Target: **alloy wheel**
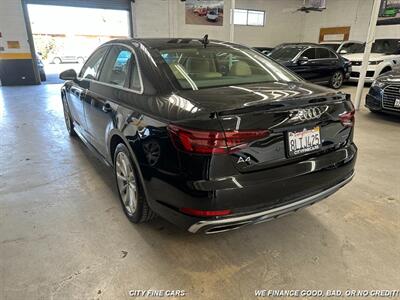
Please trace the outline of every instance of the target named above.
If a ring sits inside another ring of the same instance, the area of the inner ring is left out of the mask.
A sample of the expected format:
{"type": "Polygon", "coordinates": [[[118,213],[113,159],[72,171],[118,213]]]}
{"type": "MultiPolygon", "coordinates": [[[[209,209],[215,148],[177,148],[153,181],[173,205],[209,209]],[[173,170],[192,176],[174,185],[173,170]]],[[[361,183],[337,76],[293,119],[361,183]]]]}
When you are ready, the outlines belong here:
{"type": "Polygon", "coordinates": [[[341,72],[337,72],[333,75],[332,80],[332,86],[335,88],[340,88],[342,84],[343,80],[343,74],[341,72]]]}
{"type": "Polygon", "coordinates": [[[116,159],[116,172],[118,187],[121,197],[123,204],[128,215],[133,215],[135,212],[137,207],[138,197],[137,182],[133,168],[129,158],[124,152],[118,152],[116,159]]]}

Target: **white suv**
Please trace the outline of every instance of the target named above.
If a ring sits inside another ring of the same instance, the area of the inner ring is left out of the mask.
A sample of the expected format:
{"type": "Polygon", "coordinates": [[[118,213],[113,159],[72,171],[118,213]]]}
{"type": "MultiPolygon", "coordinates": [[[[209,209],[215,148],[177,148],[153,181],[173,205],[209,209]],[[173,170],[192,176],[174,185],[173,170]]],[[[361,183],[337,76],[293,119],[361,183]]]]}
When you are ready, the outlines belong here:
{"type": "MultiPolygon", "coordinates": [[[[369,61],[365,80],[367,83],[371,83],[380,75],[387,72],[400,69],[400,44],[398,39],[376,39],[372,46],[371,53],[369,61]]],[[[355,82],[359,79],[365,45],[356,44],[352,47],[348,47],[345,51],[341,50],[340,55],[351,61],[352,65],[352,71],[349,80],[355,82]]]]}
{"type": "Polygon", "coordinates": [[[338,53],[347,53],[347,49],[350,47],[354,47],[356,45],[362,45],[365,43],[358,41],[354,41],[348,40],[350,41],[326,41],[319,43],[324,46],[330,48],[334,51],[338,53]]]}

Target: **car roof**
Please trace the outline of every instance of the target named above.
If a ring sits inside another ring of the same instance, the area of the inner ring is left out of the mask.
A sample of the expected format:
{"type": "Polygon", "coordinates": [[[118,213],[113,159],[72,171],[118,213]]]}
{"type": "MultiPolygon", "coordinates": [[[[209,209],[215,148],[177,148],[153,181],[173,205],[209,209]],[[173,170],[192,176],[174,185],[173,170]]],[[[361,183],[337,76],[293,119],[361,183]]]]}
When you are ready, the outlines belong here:
{"type": "MultiPolygon", "coordinates": [[[[176,48],[181,48],[188,47],[188,48],[192,47],[197,46],[197,47],[202,45],[202,38],[141,38],[137,39],[122,39],[112,40],[104,44],[121,43],[128,45],[138,43],[142,44],[149,48],[158,49],[162,49],[169,48],[167,49],[176,48]]],[[[209,42],[212,43],[229,46],[230,45],[237,47],[244,47],[244,46],[237,44],[218,40],[214,40],[210,39],[209,42]]]]}
{"type": "Polygon", "coordinates": [[[302,47],[302,46],[306,47],[307,46],[319,46],[319,44],[313,43],[304,42],[301,42],[297,43],[283,43],[276,46],[276,47],[291,46],[298,46],[302,47]]]}
{"type": "Polygon", "coordinates": [[[358,43],[362,44],[364,42],[353,40],[348,40],[344,41],[324,41],[319,44],[336,44],[351,43],[358,43]]]}

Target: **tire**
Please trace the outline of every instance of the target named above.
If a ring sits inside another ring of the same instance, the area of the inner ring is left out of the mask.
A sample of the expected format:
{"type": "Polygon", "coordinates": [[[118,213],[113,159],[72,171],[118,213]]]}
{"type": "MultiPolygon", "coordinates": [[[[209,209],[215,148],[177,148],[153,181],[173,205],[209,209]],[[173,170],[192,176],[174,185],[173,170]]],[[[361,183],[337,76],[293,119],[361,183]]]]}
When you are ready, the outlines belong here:
{"type": "Polygon", "coordinates": [[[343,85],[344,77],[343,72],[341,71],[335,71],[331,78],[329,82],[329,86],[334,89],[338,89],[343,85]]]}
{"type": "Polygon", "coordinates": [[[143,185],[137,173],[137,169],[135,165],[128,149],[123,143],[117,145],[114,155],[114,174],[119,196],[123,210],[128,219],[133,223],[142,223],[150,221],[156,217],[156,214],[152,211],[147,202],[143,189],[143,185]]]}
{"type": "Polygon", "coordinates": [[[71,115],[68,105],[66,101],[63,96],[62,101],[63,105],[64,117],[65,122],[68,133],[71,137],[75,137],[76,135],[76,133],[74,129],[74,126],[71,115]]]}
{"type": "Polygon", "coordinates": [[[56,64],[61,64],[62,62],[62,61],[59,57],[55,57],[53,60],[53,63],[56,64]]]}

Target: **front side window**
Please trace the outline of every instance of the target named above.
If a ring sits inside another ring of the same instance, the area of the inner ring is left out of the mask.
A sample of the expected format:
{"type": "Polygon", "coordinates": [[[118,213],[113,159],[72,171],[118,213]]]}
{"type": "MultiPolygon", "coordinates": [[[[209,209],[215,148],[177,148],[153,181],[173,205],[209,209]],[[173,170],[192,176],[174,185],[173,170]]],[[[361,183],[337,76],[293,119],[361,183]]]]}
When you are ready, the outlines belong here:
{"type": "Polygon", "coordinates": [[[124,87],[127,82],[127,78],[129,78],[130,65],[131,59],[133,56],[131,51],[124,47],[120,46],[113,46],[110,51],[105,62],[98,80],[105,83],[119,86],[124,87]]]}
{"type": "Polygon", "coordinates": [[[88,60],[83,67],[80,73],[80,77],[87,79],[95,80],[97,77],[100,66],[105,55],[108,49],[108,47],[103,47],[94,52],[93,54],[88,60]]]}
{"type": "Polygon", "coordinates": [[[177,49],[168,49],[160,50],[161,56],[168,65],[175,78],[183,89],[192,89],[194,90],[211,87],[237,85],[251,83],[300,81],[301,79],[288,70],[255,51],[245,48],[240,48],[216,44],[210,45],[205,48],[202,46],[177,49]]]}

